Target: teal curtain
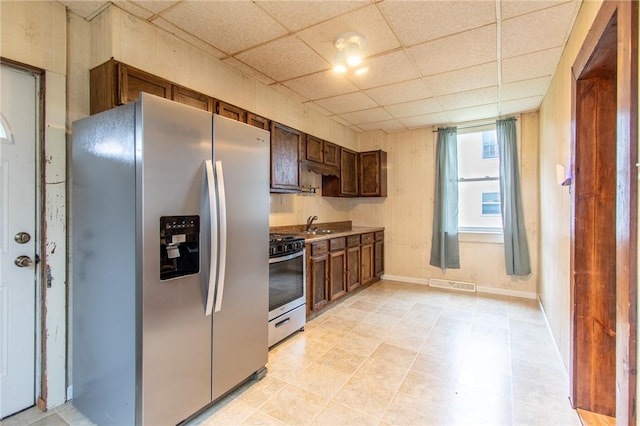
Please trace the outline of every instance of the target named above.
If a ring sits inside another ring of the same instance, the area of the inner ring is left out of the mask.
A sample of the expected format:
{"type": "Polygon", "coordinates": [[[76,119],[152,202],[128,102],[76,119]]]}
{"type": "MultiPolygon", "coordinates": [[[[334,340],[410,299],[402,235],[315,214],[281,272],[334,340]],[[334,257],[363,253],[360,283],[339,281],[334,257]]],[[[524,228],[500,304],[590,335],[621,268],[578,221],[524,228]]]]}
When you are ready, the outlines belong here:
{"type": "Polygon", "coordinates": [[[503,120],[497,120],[496,125],[500,167],[500,188],[506,270],[508,275],[522,276],[531,274],[529,252],[524,220],[524,212],[522,207],[518,161],[515,118],[508,118],[503,120]]]}
{"type": "Polygon", "coordinates": [[[457,155],[457,128],[450,128],[438,129],[436,156],[435,196],[432,239],[430,264],[444,269],[449,268],[459,268],[458,215],[458,178],[457,155]]]}

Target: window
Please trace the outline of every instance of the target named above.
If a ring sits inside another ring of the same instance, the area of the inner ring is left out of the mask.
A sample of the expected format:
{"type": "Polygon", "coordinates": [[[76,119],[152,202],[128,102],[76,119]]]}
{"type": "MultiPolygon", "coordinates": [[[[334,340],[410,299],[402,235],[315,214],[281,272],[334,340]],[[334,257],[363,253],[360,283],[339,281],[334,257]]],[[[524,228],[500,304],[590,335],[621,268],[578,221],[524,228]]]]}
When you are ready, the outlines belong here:
{"type": "Polygon", "coordinates": [[[498,149],[496,137],[496,131],[482,131],[482,159],[498,158],[498,149]]]}
{"type": "Polygon", "coordinates": [[[502,232],[502,221],[500,209],[499,166],[497,139],[495,125],[467,130],[459,129],[457,139],[458,161],[459,228],[463,232],[502,232]]]}

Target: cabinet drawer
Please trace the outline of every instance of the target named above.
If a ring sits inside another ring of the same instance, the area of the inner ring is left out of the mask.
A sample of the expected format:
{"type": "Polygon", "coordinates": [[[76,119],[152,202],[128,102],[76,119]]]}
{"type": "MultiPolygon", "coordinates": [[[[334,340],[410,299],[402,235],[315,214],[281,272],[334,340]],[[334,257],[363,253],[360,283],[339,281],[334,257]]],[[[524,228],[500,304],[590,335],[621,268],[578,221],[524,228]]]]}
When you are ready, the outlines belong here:
{"type": "Polygon", "coordinates": [[[361,242],[363,245],[366,244],[371,244],[374,240],[374,234],[372,233],[361,234],[361,242]]]}
{"type": "Polygon", "coordinates": [[[360,235],[355,235],[347,237],[347,247],[355,247],[360,245],[360,235]]]}
{"type": "Polygon", "coordinates": [[[327,240],[322,241],[316,242],[311,244],[311,252],[312,256],[318,255],[320,254],[327,253],[328,251],[328,247],[329,245],[327,240]]]}
{"type": "Polygon", "coordinates": [[[341,237],[339,238],[334,238],[330,240],[329,239],[330,250],[332,251],[341,250],[345,248],[346,246],[346,239],[345,237],[341,237]]]}
{"type": "Polygon", "coordinates": [[[384,231],[379,231],[375,232],[375,240],[377,241],[384,240],[384,231]]]}

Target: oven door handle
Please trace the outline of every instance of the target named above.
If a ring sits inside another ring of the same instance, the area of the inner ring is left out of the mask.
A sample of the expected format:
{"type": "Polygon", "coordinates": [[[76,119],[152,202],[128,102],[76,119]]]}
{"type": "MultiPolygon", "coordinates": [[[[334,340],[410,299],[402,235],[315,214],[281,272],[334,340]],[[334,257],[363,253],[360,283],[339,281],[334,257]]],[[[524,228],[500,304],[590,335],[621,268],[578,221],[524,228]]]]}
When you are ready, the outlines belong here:
{"type": "Polygon", "coordinates": [[[217,268],[218,244],[216,234],[218,218],[217,217],[217,199],[215,191],[215,187],[212,160],[205,160],[205,174],[207,186],[208,203],[209,211],[210,248],[209,271],[208,283],[206,296],[205,315],[208,316],[212,315],[215,292],[216,281],[218,272],[217,268]]]}
{"type": "Polygon", "coordinates": [[[269,259],[269,264],[277,263],[287,261],[304,255],[304,249],[294,253],[288,255],[272,258],[269,259]]]}

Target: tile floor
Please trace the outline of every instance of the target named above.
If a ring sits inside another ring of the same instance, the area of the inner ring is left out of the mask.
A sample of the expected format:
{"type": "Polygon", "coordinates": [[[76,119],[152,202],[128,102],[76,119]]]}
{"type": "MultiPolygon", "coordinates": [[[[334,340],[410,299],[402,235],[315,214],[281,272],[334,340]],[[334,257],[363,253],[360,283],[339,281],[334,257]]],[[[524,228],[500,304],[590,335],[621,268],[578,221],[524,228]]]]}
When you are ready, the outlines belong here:
{"type": "MultiPolygon", "coordinates": [[[[443,292],[420,285],[381,281],[348,298],[309,322],[305,329],[270,350],[267,376],[261,381],[247,383],[188,423],[193,426],[250,424],[366,425],[580,425],[579,418],[568,402],[568,378],[536,301],[472,294],[443,292]]],[[[68,403],[48,413],[32,409],[1,422],[2,426],[25,425],[86,425],[91,424],[68,403]]]]}

